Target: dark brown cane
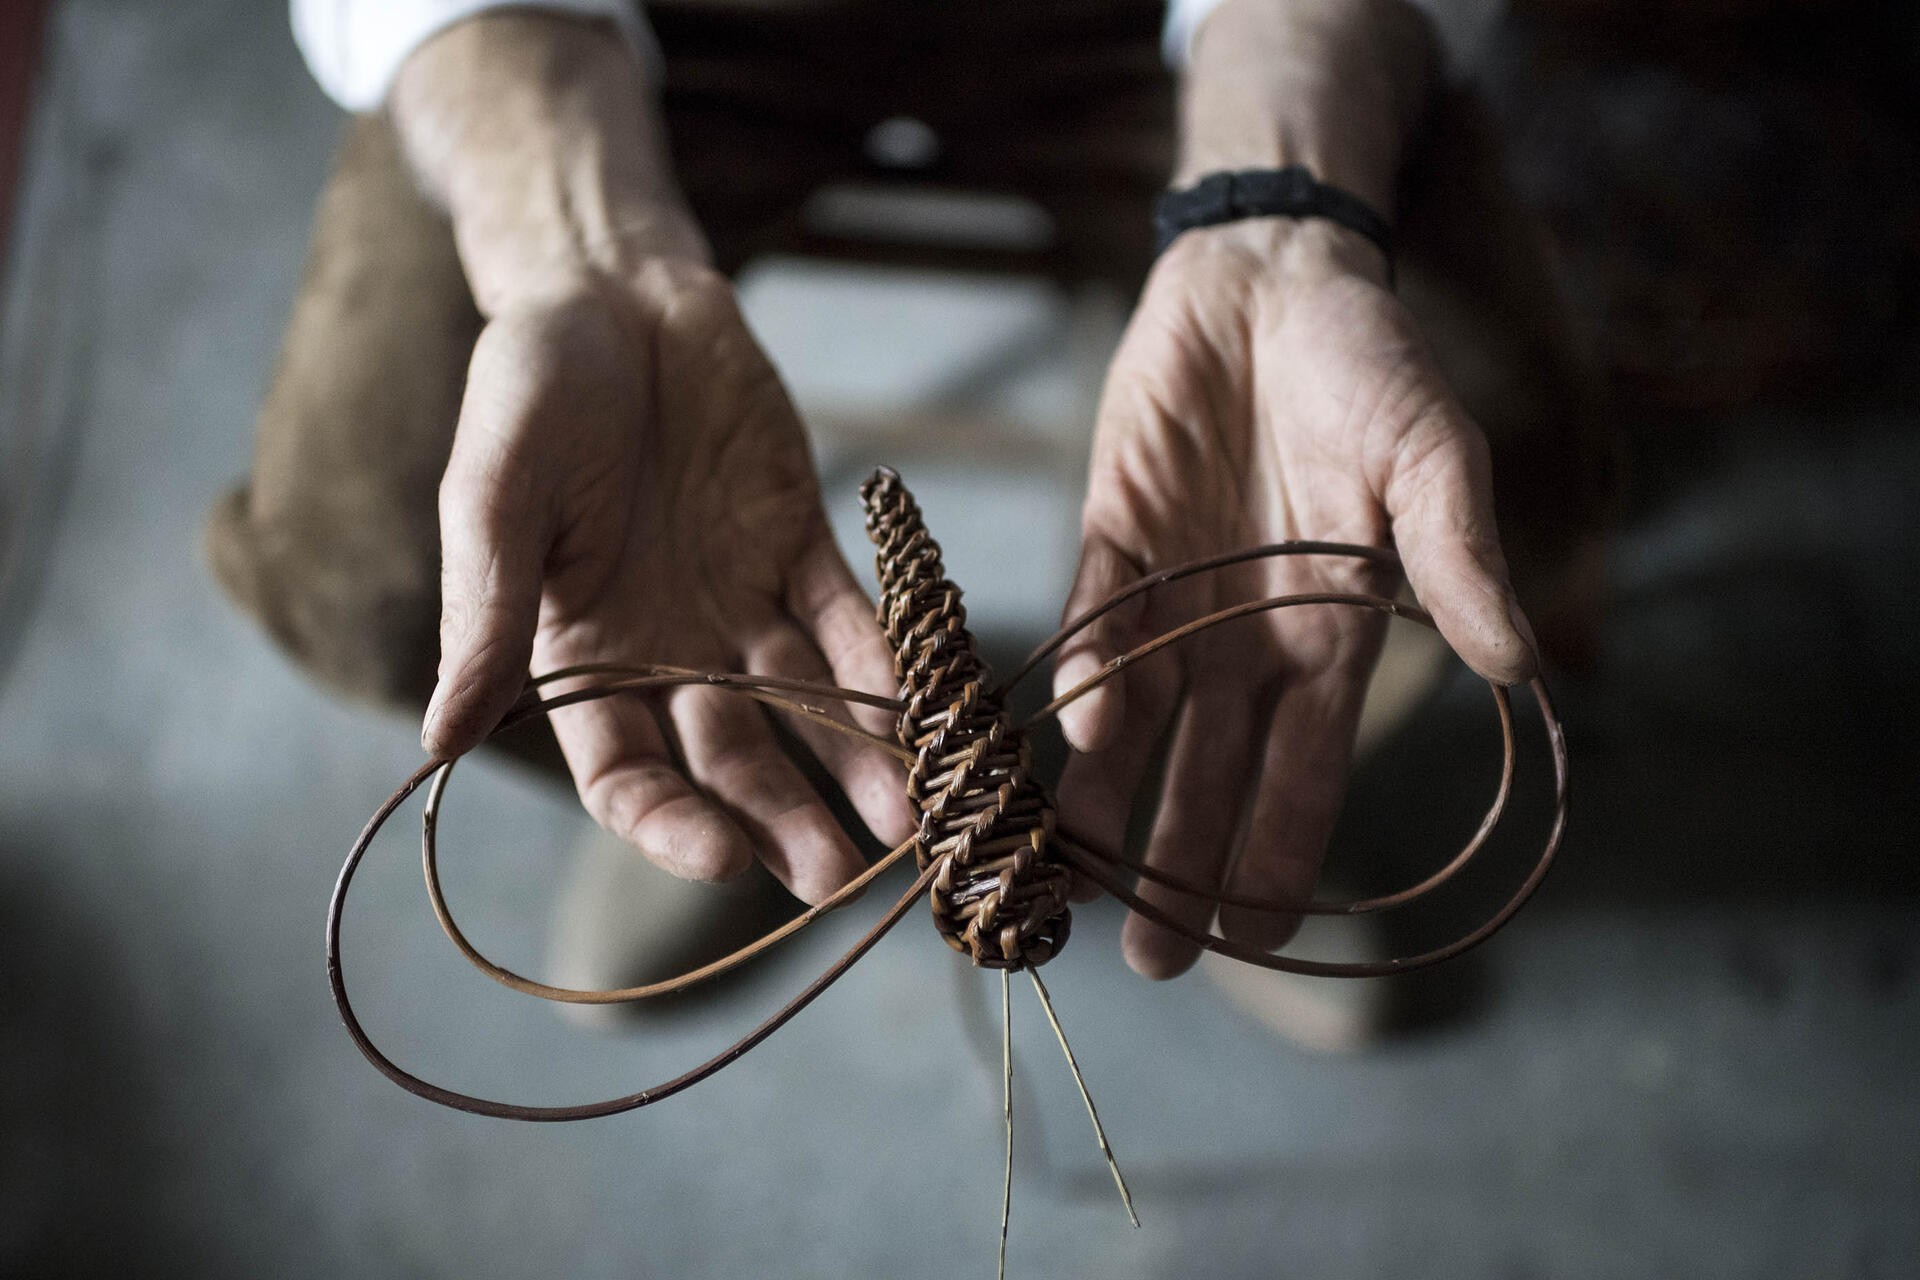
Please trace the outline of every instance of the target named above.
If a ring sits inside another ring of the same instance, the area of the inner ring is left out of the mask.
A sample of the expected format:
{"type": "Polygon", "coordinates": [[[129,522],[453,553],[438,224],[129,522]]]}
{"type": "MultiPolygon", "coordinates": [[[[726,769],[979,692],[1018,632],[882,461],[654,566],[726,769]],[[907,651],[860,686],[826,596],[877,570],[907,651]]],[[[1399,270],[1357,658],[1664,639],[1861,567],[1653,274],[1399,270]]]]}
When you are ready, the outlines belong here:
{"type": "Polygon", "coordinates": [[[898,741],[914,753],[906,790],[920,820],[914,851],[921,869],[942,863],[929,895],[936,926],[948,944],[988,969],[1043,965],[1063,948],[1069,933],[1071,872],[1051,846],[1055,814],[1052,798],[1032,774],[1029,743],[1012,722],[969,633],[960,589],[945,577],[939,545],[929,535],[918,507],[892,468],[880,468],[860,489],[881,589],[878,619],[895,653],[895,670],[905,707],[896,720],[898,741]]]}

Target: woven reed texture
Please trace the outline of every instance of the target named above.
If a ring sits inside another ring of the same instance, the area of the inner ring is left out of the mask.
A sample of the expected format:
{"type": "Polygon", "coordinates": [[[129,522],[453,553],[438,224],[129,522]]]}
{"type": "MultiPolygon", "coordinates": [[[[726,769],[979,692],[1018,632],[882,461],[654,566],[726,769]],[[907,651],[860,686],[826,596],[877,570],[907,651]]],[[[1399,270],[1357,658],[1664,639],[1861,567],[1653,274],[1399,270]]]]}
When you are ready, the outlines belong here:
{"type": "Polygon", "coordinates": [[[1050,793],[1033,775],[1026,736],[1014,726],[969,633],[960,589],[945,577],[939,544],[929,535],[919,508],[895,471],[882,467],[860,488],[881,589],[879,620],[894,651],[905,707],[896,724],[897,739],[916,755],[908,777],[908,797],[921,819],[914,852],[921,869],[947,858],[931,885],[930,902],[937,928],[948,943],[981,967],[1007,969],[1041,966],[1058,953],[1069,936],[1071,871],[1052,845],[1055,811],[1050,793]]]}

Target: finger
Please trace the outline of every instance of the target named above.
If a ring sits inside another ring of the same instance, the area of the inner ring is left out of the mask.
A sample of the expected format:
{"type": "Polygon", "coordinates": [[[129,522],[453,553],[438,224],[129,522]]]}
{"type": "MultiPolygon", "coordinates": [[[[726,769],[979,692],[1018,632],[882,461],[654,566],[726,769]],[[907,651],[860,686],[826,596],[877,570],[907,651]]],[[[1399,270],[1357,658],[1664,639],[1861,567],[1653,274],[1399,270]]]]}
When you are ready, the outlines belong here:
{"type": "MultiPolygon", "coordinates": [[[[475,390],[482,378],[471,379],[439,494],[442,558],[441,656],[436,686],[423,721],[423,745],[435,756],[454,756],[477,745],[494,727],[524,687],[541,598],[542,568],[551,536],[535,477],[504,442],[519,434],[519,421],[535,412],[535,391],[492,380],[488,393],[475,390]]],[[[474,360],[476,373],[488,364],[488,335],[483,335],[474,360]]]]}
{"type": "MultiPolygon", "coordinates": [[[[1217,675],[1198,678],[1179,715],[1162,790],[1161,802],[1146,855],[1147,864],[1208,886],[1220,884],[1245,805],[1245,787],[1261,745],[1257,697],[1250,688],[1222,681],[1217,675]]],[[[1176,977],[1199,959],[1200,947],[1138,914],[1130,914],[1122,931],[1122,955],[1135,971],[1156,981],[1176,977]]],[[[1213,920],[1214,904],[1141,879],[1136,892],[1194,931],[1205,932],[1213,920]]]]}
{"type": "MultiPolygon", "coordinates": [[[[830,668],[833,684],[887,696],[897,695],[900,686],[893,655],[876,618],[874,606],[863,592],[823,522],[816,535],[790,571],[786,595],[787,610],[811,638],[830,668]]],[[[853,707],[853,721],[869,731],[892,737],[895,727],[893,716],[879,708],[853,707]]]]}
{"type": "MultiPolygon", "coordinates": [[[[1128,636],[1140,618],[1145,596],[1134,598],[1088,625],[1064,644],[1057,658],[1053,686],[1056,698],[1097,673],[1106,663],[1126,650],[1128,636]]],[[[1133,561],[1103,535],[1089,531],[1084,538],[1080,563],[1062,615],[1064,623],[1091,609],[1140,578],[1142,572],[1133,561]]],[[[1125,681],[1114,677],[1062,709],[1059,716],[1062,731],[1072,748],[1083,753],[1099,752],[1113,742],[1126,717],[1125,681]]]]}
{"type": "Polygon", "coordinates": [[[866,869],[851,841],[792,762],[781,752],[757,704],[742,696],[703,686],[678,689],[668,702],[690,773],[703,790],[726,806],[771,872],[798,898],[815,905],[866,869]]]}
{"type": "MultiPolygon", "coordinates": [[[[1228,881],[1229,892],[1271,901],[1304,901],[1311,897],[1318,881],[1350,771],[1354,739],[1365,687],[1364,679],[1347,663],[1283,688],[1267,730],[1260,773],[1240,857],[1228,881]]],[[[1271,950],[1285,944],[1300,927],[1300,915],[1225,907],[1218,913],[1222,933],[1230,939],[1271,950]]]]}
{"type": "Polygon", "coordinates": [[[629,842],[661,868],[684,879],[718,882],[734,878],[753,864],[754,843],[720,805],[694,787],[672,763],[664,737],[650,707],[639,698],[622,696],[555,711],[551,720],[587,811],[609,832],[629,842]]]}
{"type": "Polygon", "coordinates": [[[1487,679],[1510,685],[1530,680],[1538,668],[1531,630],[1513,592],[1494,523],[1488,450],[1479,431],[1454,410],[1445,408],[1424,419],[1401,445],[1385,486],[1384,498],[1408,581],[1448,642],[1468,665],[1487,679]]]}
{"type": "MultiPolygon", "coordinates": [[[[1064,769],[1057,796],[1060,824],[1099,851],[1117,855],[1123,848],[1134,800],[1172,715],[1179,688],[1179,670],[1174,655],[1163,653],[1141,662],[1114,678],[1130,685],[1125,698],[1126,718],[1105,748],[1091,753],[1073,753],[1064,769]]],[[[1097,891],[1083,881],[1075,895],[1083,900],[1099,896],[1097,891]]]]}
{"type": "MultiPolygon", "coordinates": [[[[835,732],[803,717],[786,717],[786,724],[800,737],[838,783],[877,839],[891,846],[913,833],[916,824],[905,794],[906,772],[892,756],[845,734],[835,732]]],[[[824,657],[796,627],[781,622],[747,649],[747,665],[749,672],[823,683],[837,683],[824,657]]],[[[852,724],[852,718],[842,704],[823,701],[823,709],[836,719],[852,724]]]]}

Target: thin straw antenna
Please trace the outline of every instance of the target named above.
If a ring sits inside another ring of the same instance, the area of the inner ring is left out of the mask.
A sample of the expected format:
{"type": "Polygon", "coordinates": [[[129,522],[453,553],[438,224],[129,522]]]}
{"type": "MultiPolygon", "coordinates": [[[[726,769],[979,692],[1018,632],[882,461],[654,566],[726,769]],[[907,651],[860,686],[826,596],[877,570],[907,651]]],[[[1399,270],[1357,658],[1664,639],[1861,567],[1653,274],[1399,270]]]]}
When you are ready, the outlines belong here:
{"type": "Polygon", "coordinates": [[[1136,1214],[1129,1190],[1109,1144],[1095,1106],[1051,1001],[1047,989],[1034,968],[1028,966],[1027,971],[1032,980],[1048,1019],[1057,1037],[1090,1116],[1098,1145],[1112,1174],[1132,1226],[1138,1228],[1142,1225],[1136,1214]]]}
{"type": "Polygon", "coordinates": [[[998,1262],[998,1280],[1006,1280],[1006,1253],[1009,1229],[1013,1167],[1013,1131],[1012,1102],[1013,1082],[1011,1056],[1012,1046],[1010,1012],[1010,970],[1002,968],[1000,972],[1003,1002],[1003,1072],[1006,1149],[1005,1173],[998,1262]]]}

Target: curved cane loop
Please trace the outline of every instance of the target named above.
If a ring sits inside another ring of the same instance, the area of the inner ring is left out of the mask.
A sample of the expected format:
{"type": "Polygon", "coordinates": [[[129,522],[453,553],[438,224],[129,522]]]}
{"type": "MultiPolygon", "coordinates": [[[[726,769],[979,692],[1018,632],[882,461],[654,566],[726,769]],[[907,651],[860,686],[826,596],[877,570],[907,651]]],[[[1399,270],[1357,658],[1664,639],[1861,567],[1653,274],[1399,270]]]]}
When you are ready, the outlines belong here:
{"type": "MultiPolygon", "coordinates": [[[[709,1077],[765,1039],[825,990],[901,919],[938,873],[928,867],[876,926],[799,995],[739,1041],[694,1070],[654,1088],[603,1102],[565,1106],[530,1106],[486,1100],[429,1083],[399,1067],[373,1044],[353,1011],[345,987],[340,958],[341,917],[352,878],[372,841],[399,805],[431,777],[433,781],[423,819],[423,858],[429,895],[443,929],[472,964],[503,984],[544,998],[576,1003],[611,1003],[677,992],[736,967],[849,901],[903,857],[912,844],[903,844],[827,901],[739,951],[692,972],[651,986],[610,992],[578,991],[534,982],[488,961],[462,934],[447,908],[438,878],[436,840],[439,807],[455,761],[435,760],[422,767],[388,798],[359,835],[341,871],[329,907],[326,934],[328,980],[339,1015],[360,1052],[389,1079],[414,1094],[443,1105],[488,1116],[529,1121],[568,1121],[616,1114],[658,1101],[709,1077]]],[[[624,667],[597,664],[556,670],[530,679],[528,691],[495,728],[495,734],[561,707],[614,696],[698,684],[725,689],[801,715],[903,756],[903,748],[831,716],[821,707],[783,697],[783,693],[897,709],[904,705],[895,699],[804,681],[697,671],[667,666],[624,667]],[[597,675],[620,678],[544,698],[534,696],[540,688],[564,679],[597,675]]]]}
{"type": "MultiPolygon", "coordinates": [[[[898,712],[903,705],[900,699],[858,690],[791,678],[706,671],[663,664],[632,665],[593,663],[555,669],[529,678],[527,684],[532,690],[566,679],[596,675],[641,679],[653,677],[685,677],[684,683],[700,683],[726,688],[743,690],[756,697],[763,691],[790,692],[820,697],[833,701],[871,706],[883,710],[898,712]]],[[[821,708],[807,705],[807,710],[819,713],[821,708]]]]}
{"type": "Polygon", "coordinates": [[[390,815],[428,778],[452,762],[437,759],[422,767],[381,806],[356,840],[342,868],[331,898],[325,927],[328,980],[339,1016],[360,1052],[379,1071],[408,1092],[447,1107],[496,1118],[535,1122],[562,1122],[611,1116],[655,1103],[707,1079],[751,1050],[811,1003],[897,925],[938,874],[939,865],[925,869],[908,890],[864,936],[807,987],[739,1040],[692,1070],[651,1088],[601,1102],[551,1106],[525,1105],[485,1099],[432,1084],[398,1066],[375,1045],[358,1020],[347,995],[341,962],[340,935],[345,902],[354,876],[368,848],[390,815]]]}
{"type": "Polygon", "coordinates": [[[1543,882],[1564,840],[1570,800],[1570,769],[1564,732],[1543,682],[1537,676],[1530,684],[1545,723],[1555,772],[1555,808],[1551,827],[1539,855],[1525,879],[1499,911],[1470,933],[1448,944],[1414,956],[1367,963],[1334,963],[1277,956],[1203,931],[1194,930],[1122,886],[1103,856],[1096,855],[1062,832],[1055,835],[1068,862],[1128,908],[1201,948],[1259,967],[1303,975],[1347,978],[1378,977],[1415,971],[1455,958],[1490,938],[1511,920],[1543,882]]]}
{"type": "Polygon", "coordinates": [[[1127,869],[1160,886],[1219,906],[1292,915],[1360,915],[1395,909],[1418,900],[1448,882],[1476,856],[1503,817],[1511,795],[1517,755],[1516,738],[1508,690],[1489,681],[1500,716],[1503,745],[1503,764],[1496,796],[1472,837],[1446,864],[1416,884],[1387,895],[1344,901],[1291,901],[1251,897],[1208,886],[1119,853],[1104,852],[1068,827],[1057,828],[1061,837],[1074,843],[1083,854],[1115,867],[1127,869]]]}
{"type": "Polygon", "coordinates": [[[1149,574],[1132,583],[1064,624],[1056,633],[1031,652],[1018,669],[995,689],[995,694],[1003,698],[1049,656],[1086,627],[1132,598],[1159,586],[1203,573],[1264,558],[1318,555],[1363,559],[1396,569],[1401,566],[1397,554],[1391,550],[1359,544],[1301,540],[1264,545],[1198,559],[1149,574]]]}
{"type": "Polygon", "coordinates": [[[1036,711],[1022,723],[1023,730],[1054,715],[1133,663],[1220,624],[1258,613],[1305,605],[1336,604],[1365,608],[1403,618],[1437,629],[1429,614],[1417,607],[1386,598],[1362,594],[1325,592],[1297,594],[1248,602],[1215,612],[1164,633],[1150,641],[1112,659],[1085,680],[1036,711]]]}
{"type": "Polygon", "coordinates": [[[921,819],[914,847],[920,867],[941,866],[930,896],[936,926],[949,945],[985,968],[1017,968],[1043,965],[1065,945],[1071,924],[1067,899],[1072,877],[1050,845],[1055,810],[1049,792],[1032,776],[1030,750],[1023,733],[1013,726],[1001,699],[986,687],[989,675],[966,628],[960,590],[946,578],[938,543],[931,538],[915,501],[890,468],[880,468],[860,488],[881,589],[878,618],[893,648],[905,704],[896,725],[900,743],[916,753],[907,781],[909,799],[921,819]]]}
{"type": "MultiPolygon", "coordinates": [[[[1446,883],[1478,853],[1500,821],[1510,798],[1518,755],[1509,691],[1489,680],[1501,724],[1503,759],[1500,780],[1493,802],[1470,840],[1447,864],[1417,884],[1392,894],[1343,902],[1287,901],[1253,898],[1204,885],[1121,854],[1102,851],[1069,830],[1061,833],[1075,842],[1083,854],[1132,871],[1150,881],[1180,893],[1223,906],[1287,914],[1356,915],[1392,909],[1411,903],[1446,883]]],[[[1026,724],[1057,711],[1140,658],[1220,624],[1263,611],[1309,604],[1337,603],[1380,610],[1435,630],[1431,617],[1416,608],[1377,597],[1355,596],[1297,595],[1252,602],[1216,612],[1163,635],[1113,660],[1085,681],[1030,717],[1026,724]]]]}
{"type": "Polygon", "coordinates": [[[914,756],[897,742],[866,731],[829,713],[824,707],[781,697],[780,693],[794,693],[846,704],[860,704],[898,713],[905,706],[899,700],[852,689],[780,677],[759,677],[742,674],[709,672],[663,665],[627,666],[612,664],[580,664],[530,677],[524,692],[493,732],[497,733],[553,710],[624,693],[641,693],[695,683],[740,693],[761,703],[861,741],[911,764],[914,756]],[[552,682],[596,675],[613,675],[621,678],[544,698],[536,697],[538,690],[552,682]]]}
{"type": "Polygon", "coordinates": [[[674,995],[732,970],[790,937],[813,922],[858,898],[873,881],[890,870],[914,848],[910,840],[902,843],[824,901],[740,949],[686,973],[653,983],[617,989],[579,989],[558,987],[529,979],[488,959],[467,938],[454,919],[445,898],[438,871],[437,832],[439,806],[456,762],[449,761],[435,774],[429,789],[422,817],[422,860],[428,895],[443,932],[476,968],[493,980],[516,991],[549,1001],[579,1004],[607,1004],[628,1003],[661,996],[674,995]]]}

